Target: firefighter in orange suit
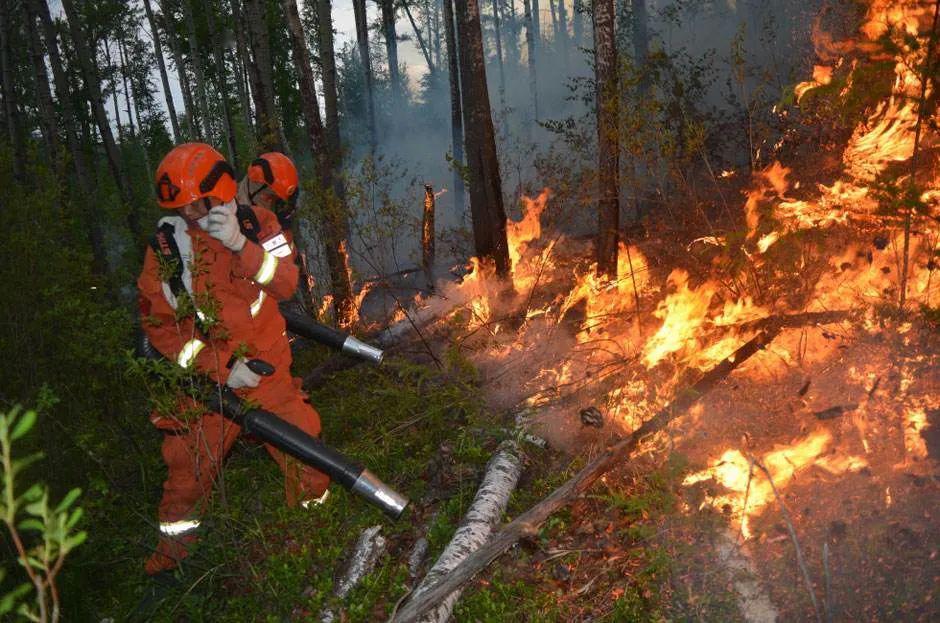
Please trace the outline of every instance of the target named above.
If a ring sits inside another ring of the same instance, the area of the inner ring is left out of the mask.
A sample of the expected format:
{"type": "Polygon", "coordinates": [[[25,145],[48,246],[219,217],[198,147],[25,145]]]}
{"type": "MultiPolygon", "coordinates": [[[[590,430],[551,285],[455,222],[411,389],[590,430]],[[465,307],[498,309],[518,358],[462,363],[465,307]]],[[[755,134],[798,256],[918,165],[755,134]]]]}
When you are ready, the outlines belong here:
{"type": "MultiPolygon", "coordinates": [[[[235,205],[236,183],[231,166],[209,145],[188,142],[171,150],[158,167],[155,180],[159,204],[172,213],[160,220],[158,231],[147,252],[138,284],[142,325],[152,345],[168,359],[231,387],[243,398],[251,400],[312,435],[320,434],[320,418],[290,373],[291,354],[277,302],[292,297],[299,276],[291,248],[274,214],[265,208],[235,205]],[[274,374],[262,377],[248,367],[248,359],[259,358],[275,366],[274,374]]],[[[150,419],[164,434],[162,453],[169,470],[158,512],[160,536],[157,549],[145,566],[149,575],[173,568],[188,554],[188,546],[195,541],[201,515],[224,458],[241,430],[239,426],[217,413],[205,413],[193,419],[154,413],[150,419]]],[[[322,502],[328,494],[329,478],[268,446],[268,450],[284,473],[288,505],[322,502]]]]}
{"type": "Polygon", "coordinates": [[[283,231],[292,244],[292,225],[296,210],[299,193],[299,178],[297,170],[290,158],[279,152],[263,153],[250,164],[246,175],[239,184],[237,199],[240,204],[259,206],[275,213],[283,231]]]}

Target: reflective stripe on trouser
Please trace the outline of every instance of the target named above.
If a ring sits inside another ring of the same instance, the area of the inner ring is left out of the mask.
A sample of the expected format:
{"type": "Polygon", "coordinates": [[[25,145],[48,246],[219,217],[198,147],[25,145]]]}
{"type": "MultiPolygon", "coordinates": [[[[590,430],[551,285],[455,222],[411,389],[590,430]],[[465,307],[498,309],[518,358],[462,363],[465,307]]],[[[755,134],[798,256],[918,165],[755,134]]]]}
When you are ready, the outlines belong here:
{"type": "MultiPolygon", "coordinates": [[[[165,435],[161,451],[168,468],[168,475],[159,509],[160,524],[189,520],[203,515],[204,506],[225,457],[240,432],[240,427],[217,413],[204,414],[185,434],[165,435]]],[[[319,416],[292,384],[277,383],[275,387],[253,396],[250,391],[247,396],[311,435],[318,435],[320,431],[319,416]]],[[[294,505],[300,500],[319,497],[327,488],[330,480],[325,474],[303,465],[267,444],[267,449],[279,464],[285,476],[285,494],[289,505],[294,505]]],[[[290,378],[285,374],[288,383],[290,378]]]]}
{"type": "Polygon", "coordinates": [[[163,535],[172,537],[175,536],[181,536],[192,532],[199,528],[201,522],[197,519],[161,522],[159,525],[159,530],[163,535]]]}

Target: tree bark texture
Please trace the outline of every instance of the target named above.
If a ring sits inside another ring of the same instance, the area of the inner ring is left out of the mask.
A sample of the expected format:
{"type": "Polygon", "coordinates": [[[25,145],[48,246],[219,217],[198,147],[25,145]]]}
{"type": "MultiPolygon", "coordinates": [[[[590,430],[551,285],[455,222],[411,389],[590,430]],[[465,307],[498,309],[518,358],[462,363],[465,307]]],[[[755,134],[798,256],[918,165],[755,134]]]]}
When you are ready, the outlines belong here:
{"type": "Polygon", "coordinates": [[[286,146],[283,140],[283,133],[276,110],[273,81],[273,67],[266,18],[266,5],[263,0],[244,0],[244,14],[249,36],[249,43],[253,53],[254,63],[249,63],[249,68],[252,73],[252,79],[255,84],[253,90],[255,101],[257,137],[261,151],[276,151],[285,152],[286,146]]]}
{"type": "Polygon", "coordinates": [[[341,165],[340,136],[338,114],[337,76],[334,49],[331,0],[317,0],[318,32],[321,72],[326,118],[326,144],[333,170],[338,171],[341,165]]]}
{"type": "Polygon", "coordinates": [[[120,163],[120,157],[104,107],[100,84],[86,41],[85,36],[72,0],[61,0],[66,14],[68,24],[86,89],[86,95],[91,107],[105,149],[108,165],[116,184],[120,198],[127,209],[127,223],[136,248],[143,237],[138,209],[132,199],[126,179],[120,163]]]}
{"type": "Polygon", "coordinates": [[[189,46],[189,53],[192,63],[197,98],[198,116],[197,130],[199,137],[214,143],[213,128],[210,119],[211,115],[209,111],[204,67],[205,67],[203,55],[199,43],[193,11],[192,0],[180,0],[187,31],[189,46]]]}
{"type": "Polygon", "coordinates": [[[377,144],[377,137],[373,72],[369,47],[367,16],[365,6],[365,0],[353,0],[353,3],[359,54],[363,69],[364,76],[367,122],[369,127],[370,153],[374,154],[377,144]]]}
{"type": "MultiPolygon", "coordinates": [[[[329,142],[321,120],[310,56],[295,0],[280,0],[286,16],[291,38],[293,58],[299,74],[301,101],[307,129],[310,150],[315,160],[318,178],[314,196],[321,219],[323,241],[330,272],[334,306],[336,318],[343,324],[353,317],[354,307],[347,250],[348,223],[342,185],[336,174],[334,157],[329,148],[329,142]]],[[[327,15],[327,25],[331,21],[327,15]]]]}
{"type": "MultiPolygon", "coordinates": [[[[513,441],[503,443],[487,464],[482,482],[469,509],[443,552],[413,593],[410,599],[417,600],[432,587],[444,578],[467,557],[482,546],[506,509],[510,495],[516,488],[522,469],[518,446],[513,441]]],[[[445,623],[449,618],[463,590],[459,589],[440,599],[437,605],[418,620],[424,623],[445,623]]]]}
{"type": "Polygon", "coordinates": [[[616,278],[618,249],[619,211],[618,177],[619,167],[618,113],[619,109],[618,72],[613,0],[594,0],[594,24],[597,132],[598,140],[598,226],[597,249],[597,274],[616,278]]]}
{"type": "Polygon", "coordinates": [[[537,84],[537,51],[536,46],[537,34],[536,17],[533,15],[532,4],[536,0],[524,0],[524,5],[526,28],[527,61],[529,76],[529,88],[532,101],[532,121],[537,122],[539,118],[539,114],[537,84]]]}
{"type": "Polygon", "coordinates": [[[36,102],[39,113],[40,129],[49,159],[61,179],[63,176],[62,163],[55,110],[47,72],[44,60],[44,55],[35,19],[30,9],[27,14],[29,22],[25,30],[28,37],[29,53],[35,82],[36,102]]]}
{"type": "Polygon", "coordinates": [[[381,10],[382,26],[386,47],[389,76],[393,94],[398,99],[403,99],[405,95],[404,87],[399,69],[399,65],[397,45],[397,36],[395,20],[396,13],[394,0],[377,0],[381,10]]]}
{"type": "Polygon", "coordinates": [[[214,64],[213,73],[215,78],[217,93],[217,97],[221,100],[223,116],[223,129],[225,136],[229,162],[233,165],[235,169],[239,169],[236,139],[230,100],[229,102],[225,58],[220,35],[217,31],[214,10],[214,6],[208,2],[204,7],[206,14],[207,32],[213,48],[214,64]]]}
{"type": "Polygon", "coordinates": [[[197,114],[193,101],[192,90],[184,63],[174,22],[173,15],[167,11],[167,2],[160,1],[162,24],[167,36],[177,73],[184,104],[184,109],[189,139],[194,140],[199,139],[197,114]]]}
{"type": "Polygon", "coordinates": [[[444,27],[449,68],[449,77],[451,108],[452,142],[452,153],[454,164],[453,184],[454,208],[457,215],[462,214],[465,202],[465,193],[463,177],[461,170],[464,164],[463,120],[458,52],[456,43],[453,4],[454,0],[443,0],[443,7],[444,27]]]}
{"type": "Polygon", "coordinates": [[[465,133],[465,147],[470,180],[470,201],[476,254],[480,259],[489,258],[495,263],[497,276],[507,276],[511,270],[506,233],[506,215],[504,210],[499,167],[486,78],[480,17],[479,0],[456,1],[456,16],[465,127],[474,129],[465,133]]]}
{"type": "Polygon", "coordinates": [[[20,180],[25,179],[26,150],[18,111],[11,43],[13,28],[13,17],[10,13],[13,5],[5,3],[0,9],[0,86],[3,92],[4,114],[6,128],[10,145],[13,150],[13,167],[14,177],[20,180]]]}
{"type": "Polygon", "coordinates": [[[181,135],[179,123],[166,69],[158,25],[152,10],[152,6],[150,0],[143,0],[145,10],[152,34],[154,49],[154,53],[158,68],[172,130],[173,134],[173,139],[175,143],[181,142],[181,135]]]}

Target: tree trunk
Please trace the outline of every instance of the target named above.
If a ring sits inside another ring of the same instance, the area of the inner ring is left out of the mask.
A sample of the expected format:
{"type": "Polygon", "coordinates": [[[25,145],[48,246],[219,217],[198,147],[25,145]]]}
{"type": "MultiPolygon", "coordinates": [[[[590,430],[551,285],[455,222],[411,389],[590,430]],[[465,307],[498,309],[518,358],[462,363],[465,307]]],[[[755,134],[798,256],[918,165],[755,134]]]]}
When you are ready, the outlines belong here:
{"type": "Polygon", "coordinates": [[[168,13],[166,2],[160,1],[163,25],[166,32],[177,73],[180,87],[182,93],[188,133],[188,139],[193,140],[199,139],[197,113],[193,101],[192,91],[187,72],[183,60],[172,14],[168,13]]]}
{"type": "Polygon", "coordinates": [[[266,5],[263,0],[244,0],[245,16],[254,62],[249,64],[253,82],[256,81],[254,89],[257,131],[261,150],[286,152],[286,147],[280,122],[276,112],[273,81],[273,67],[266,18],[266,5]]]}
{"type": "Polygon", "coordinates": [[[45,0],[29,0],[28,6],[34,14],[38,16],[42,27],[55,85],[56,95],[59,103],[68,145],[81,197],[78,198],[79,204],[85,208],[84,224],[88,229],[87,233],[92,253],[92,272],[97,275],[105,275],[108,271],[107,259],[99,215],[92,213],[90,199],[93,187],[83,148],[76,132],[76,115],[67,77],[58,48],[56,31],[45,0]]]}
{"type": "Polygon", "coordinates": [[[334,49],[331,0],[317,0],[316,6],[318,21],[318,37],[320,57],[321,71],[326,118],[326,144],[333,170],[338,171],[341,165],[340,142],[338,111],[337,79],[334,49]]]}
{"type": "Polygon", "coordinates": [[[562,57],[562,63],[566,77],[569,64],[569,46],[568,25],[567,8],[566,10],[565,0],[559,0],[558,7],[558,27],[557,31],[559,50],[562,57]]]}
{"type": "Polygon", "coordinates": [[[638,91],[641,100],[649,90],[650,81],[645,70],[649,52],[649,48],[646,0],[631,0],[634,54],[634,59],[637,70],[640,74],[640,80],[638,84],[638,91]]]}
{"type": "Polygon", "coordinates": [[[234,22],[234,31],[236,43],[234,72],[236,76],[240,106],[246,129],[252,130],[251,114],[252,114],[249,91],[248,67],[251,63],[245,38],[244,25],[238,0],[230,0],[234,22]]]}
{"type": "Polygon", "coordinates": [[[533,31],[535,50],[536,54],[540,54],[542,45],[540,19],[541,19],[541,13],[539,4],[539,0],[531,0],[532,6],[532,21],[533,31]]]}
{"type": "Polygon", "coordinates": [[[500,17],[499,0],[492,0],[492,5],[494,24],[494,33],[497,55],[497,59],[499,75],[499,92],[501,111],[504,115],[506,108],[505,95],[505,75],[500,24],[500,17]]]}
{"type": "MultiPolygon", "coordinates": [[[[318,184],[313,197],[319,205],[323,225],[322,229],[327,260],[330,271],[335,315],[341,324],[347,324],[355,315],[349,269],[347,245],[348,235],[348,223],[342,185],[336,173],[334,155],[328,147],[332,140],[328,140],[321,121],[315,87],[314,76],[306,41],[295,0],[281,0],[290,33],[294,64],[298,70],[301,101],[311,152],[315,160],[318,177],[318,184]]],[[[321,24],[331,24],[328,0],[317,0],[326,5],[327,14],[321,24]]],[[[332,79],[335,90],[335,74],[332,79]]],[[[318,4],[318,11],[323,7],[318,4]]],[[[338,144],[338,127],[336,136],[338,144]]]]}
{"type": "Polygon", "coordinates": [[[436,0],[433,4],[433,9],[431,0],[424,0],[426,16],[426,28],[428,32],[428,37],[433,48],[435,64],[438,68],[442,67],[442,55],[441,42],[439,0],[436,0]]]}
{"type": "Polygon", "coordinates": [[[370,153],[374,155],[377,144],[377,137],[375,113],[375,104],[373,74],[369,46],[367,21],[365,5],[365,0],[353,0],[356,28],[358,49],[363,69],[366,93],[366,110],[370,141],[370,153]]]}
{"type": "MultiPolygon", "coordinates": [[[[134,121],[132,113],[131,96],[128,80],[127,71],[127,57],[123,42],[119,38],[117,39],[120,64],[120,71],[122,79],[125,101],[125,108],[127,116],[130,135],[132,141],[136,140],[134,121]]],[[[138,128],[139,126],[139,118],[138,120],[138,128]]]]}
{"type": "Polygon", "coordinates": [[[536,40],[538,31],[537,26],[537,18],[533,15],[532,4],[537,0],[524,0],[524,6],[526,26],[526,31],[527,61],[529,73],[529,83],[530,95],[532,99],[532,116],[533,122],[537,123],[539,119],[537,84],[536,40]]]}
{"type": "Polygon", "coordinates": [[[488,258],[494,261],[497,275],[507,277],[511,269],[506,234],[506,217],[504,209],[498,160],[486,78],[480,17],[479,0],[456,1],[457,28],[465,125],[474,131],[466,133],[465,142],[470,179],[470,200],[476,253],[480,259],[488,258]]]}
{"type": "Polygon", "coordinates": [[[214,135],[214,129],[210,120],[211,116],[209,111],[204,68],[204,62],[198,39],[191,0],[181,0],[180,4],[182,9],[188,37],[189,47],[189,53],[192,63],[195,82],[196,94],[198,101],[197,105],[198,111],[197,117],[200,121],[197,125],[198,136],[213,143],[214,135]]]}
{"type": "Polygon", "coordinates": [[[613,0],[594,0],[594,25],[597,133],[598,137],[598,224],[597,253],[597,275],[616,278],[617,267],[619,217],[618,182],[619,158],[618,123],[619,102],[617,57],[613,0]]]}
{"type": "Polygon", "coordinates": [[[584,9],[583,4],[583,0],[573,0],[573,16],[572,14],[573,29],[574,45],[576,49],[583,45],[583,13],[584,9]]]}
{"type": "Polygon", "coordinates": [[[18,111],[14,77],[14,69],[11,45],[11,37],[13,32],[12,17],[8,12],[12,9],[12,4],[5,3],[0,9],[0,86],[3,92],[4,113],[8,139],[13,150],[13,165],[14,177],[19,180],[25,180],[26,150],[18,111]]]}
{"type": "MultiPolygon", "coordinates": [[[[139,107],[139,91],[134,81],[133,75],[127,77],[127,62],[129,56],[124,42],[122,38],[119,42],[122,62],[122,72],[125,78],[125,93],[127,100],[129,118],[131,114],[130,105],[132,95],[133,99],[133,107],[134,117],[136,118],[138,131],[136,136],[137,142],[142,154],[146,173],[148,176],[152,174],[154,170],[151,166],[148,150],[144,138],[144,130],[141,119],[139,107]]],[[[133,137],[133,125],[131,125],[132,131],[133,137]]]]}
{"type": "Polygon", "coordinates": [[[386,45],[389,75],[393,94],[398,99],[404,99],[405,92],[400,73],[398,62],[397,37],[395,21],[395,9],[394,0],[377,0],[381,10],[382,24],[386,45]]]}
{"type": "Polygon", "coordinates": [[[430,74],[433,76],[435,72],[435,68],[428,45],[426,45],[424,38],[411,12],[408,0],[401,0],[403,7],[415,33],[418,43],[429,69],[430,74]]]}
{"type": "Polygon", "coordinates": [[[44,59],[44,54],[33,14],[29,9],[28,14],[29,22],[25,30],[29,38],[29,49],[36,89],[37,107],[39,111],[40,127],[48,157],[48,162],[52,163],[60,179],[64,178],[55,109],[44,59]]]}
{"type": "Polygon", "coordinates": [[[81,70],[86,89],[86,95],[91,107],[105,150],[109,167],[116,184],[120,198],[127,209],[127,223],[135,245],[138,246],[143,236],[137,204],[133,201],[126,178],[120,164],[120,157],[105,110],[98,76],[86,43],[86,39],[72,0],[61,0],[66,14],[69,28],[81,70]]]}
{"type": "Polygon", "coordinates": [[[453,0],[443,0],[443,12],[445,36],[449,67],[449,76],[451,107],[452,135],[452,154],[454,163],[453,188],[455,215],[459,216],[463,214],[465,202],[464,196],[465,192],[462,171],[464,165],[463,134],[463,123],[458,53],[456,45],[453,9],[453,0]]]}
{"type": "Polygon", "coordinates": [[[214,66],[214,73],[216,81],[217,95],[221,100],[223,109],[223,124],[229,161],[236,170],[239,168],[236,139],[230,102],[228,96],[228,90],[225,71],[225,58],[221,43],[221,38],[216,29],[216,25],[213,5],[208,2],[205,6],[208,36],[213,43],[214,66]]]}
{"type": "Polygon", "coordinates": [[[160,76],[168,113],[170,119],[174,143],[181,143],[181,135],[179,123],[166,69],[165,62],[163,55],[158,26],[152,10],[150,0],[143,0],[145,10],[152,33],[154,48],[154,52],[157,63],[160,76]]]}

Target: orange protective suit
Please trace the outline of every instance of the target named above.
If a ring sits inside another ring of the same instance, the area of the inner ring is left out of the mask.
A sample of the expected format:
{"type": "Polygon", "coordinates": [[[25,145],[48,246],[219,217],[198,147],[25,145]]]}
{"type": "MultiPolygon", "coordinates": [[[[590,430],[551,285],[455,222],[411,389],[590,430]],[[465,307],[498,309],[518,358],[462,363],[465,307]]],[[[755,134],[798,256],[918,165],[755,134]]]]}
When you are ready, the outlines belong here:
{"type": "MultiPolygon", "coordinates": [[[[284,322],[276,302],[290,297],[296,288],[298,273],[291,246],[281,232],[276,216],[264,208],[252,207],[257,223],[257,243],[249,239],[239,254],[230,251],[196,225],[188,226],[180,216],[161,220],[175,225],[174,235],[189,273],[184,279],[198,313],[178,318],[178,301],[162,278],[168,271],[151,247],[147,249],[143,270],[138,280],[142,325],[154,347],[167,357],[224,383],[235,355],[262,359],[275,366],[275,374],[262,378],[259,387],[236,390],[241,397],[254,401],[313,436],[320,434],[320,419],[300,389],[300,380],[291,378],[290,367],[292,360],[284,322]],[[201,331],[194,316],[210,321],[205,332],[201,331]]],[[[209,413],[188,421],[155,413],[150,417],[155,425],[165,432],[162,453],[169,471],[158,513],[162,539],[145,568],[151,574],[174,567],[187,553],[186,545],[193,542],[203,508],[225,457],[241,428],[218,413],[209,413]]],[[[323,496],[329,484],[329,477],[267,446],[284,473],[287,503],[291,505],[323,496]]]]}

